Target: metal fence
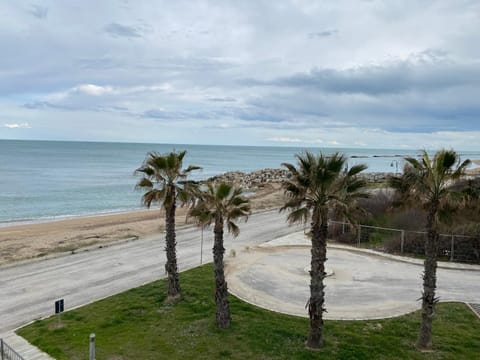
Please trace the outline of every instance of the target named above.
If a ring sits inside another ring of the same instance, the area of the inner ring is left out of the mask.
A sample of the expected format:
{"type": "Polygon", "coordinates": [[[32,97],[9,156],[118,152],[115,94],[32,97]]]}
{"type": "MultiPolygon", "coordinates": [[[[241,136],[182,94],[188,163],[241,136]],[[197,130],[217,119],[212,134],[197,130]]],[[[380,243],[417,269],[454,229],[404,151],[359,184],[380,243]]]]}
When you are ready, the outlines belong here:
{"type": "Polygon", "coordinates": [[[16,352],[2,339],[0,339],[0,359],[3,360],[26,360],[22,357],[16,352]]]}
{"type": "MultiPolygon", "coordinates": [[[[329,238],[339,242],[377,250],[394,254],[420,256],[424,255],[424,249],[427,233],[420,231],[411,231],[400,229],[378,227],[363,225],[354,225],[345,222],[329,221],[329,238]]],[[[480,236],[470,236],[454,234],[440,234],[438,246],[438,255],[440,259],[458,262],[473,263],[480,264],[480,236]]]]}

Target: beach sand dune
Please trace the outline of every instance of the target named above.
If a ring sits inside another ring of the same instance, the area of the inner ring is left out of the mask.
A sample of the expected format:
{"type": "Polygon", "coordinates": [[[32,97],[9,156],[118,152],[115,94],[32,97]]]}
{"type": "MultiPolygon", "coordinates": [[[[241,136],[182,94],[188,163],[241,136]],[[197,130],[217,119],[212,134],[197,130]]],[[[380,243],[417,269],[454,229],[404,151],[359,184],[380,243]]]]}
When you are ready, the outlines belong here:
{"type": "MultiPolygon", "coordinates": [[[[57,221],[1,227],[0,232],[0,265],[16,261],[33,259],[68,252],[74,252],[84,248],[105,246],[117,242],[133,240],[155,234],[161,234],[164,230],[164,213],[155,205],[152,209],[124,213],[73,218],[57,221]]],[[[283,194],[278,183],[267,184],[257,190],[252,199],[252,208],[256,211],[280,207],[283,200],[283,194]]],[[[186,208],[177,208],[177,226],[187,226],[193,223],[186,223],[186,208]]]]}

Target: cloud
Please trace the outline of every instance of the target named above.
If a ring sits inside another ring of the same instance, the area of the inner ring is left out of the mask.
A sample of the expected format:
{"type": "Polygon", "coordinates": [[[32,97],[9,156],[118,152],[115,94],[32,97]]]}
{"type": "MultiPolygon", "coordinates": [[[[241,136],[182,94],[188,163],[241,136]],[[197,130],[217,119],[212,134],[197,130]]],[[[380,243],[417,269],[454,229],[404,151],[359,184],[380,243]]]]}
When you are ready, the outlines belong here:
{"type": "Polygon", "coordinates": [[[78,92],[93,96],[100,96],[111,93],[113,92],[113,88],[110,86],[99,86],[92,84],[85,84],[83,85],[79,85],[78,87],[74,88],[74,91],[78,91],[78,92]]]}
{"type": "Polygon", "coordinates": [[[136,96],[140,94],[157,93],[165,93],[172,90],[172,86],[168,83],[145,85],[138,85],[126,87],[119,87],[108,85],[82,84],[75,86],[65,90],[46,94],[42,99],[29,102],[22,105],[26,109],[39,109],[49,107],[54,107],[74,110],[80,108],[88,109],[89,104],[94,105],[101,101],[106,102],[108,97],[113,102],[115,98],[120,99],[123,97],[136,96]],[[101,99],[94,99],[96,98],[103,98],[101,99]]]}
{"type": "MultiPolygon", "coordinates": [[[[0,2],[0,42],[6,50],[0,58],[0,115],[8,123],[30,123],[34,129],[25,133],[32,138],[65,138],[146,141],[287,145],[294,139],[298,145],[339,146],[334,143],[356,146],[376,146],[400,144],[421,148],[427,140],[434,145],[440,137],[448,144],[458,143],[454,138],[468,139],[461,133],[478,133],[480,129],[480,55],[478,21],[479,2],[447,0],[441,2],[408,0],[387,6],[381,1],[332,1],[325,3],[305,0],[201,2],[181,0],[156,5],[150,0],[140,7],[130,1],[82,2],[32,0],[35,5],[18,5],[0,2]],[[96,119],[85,126],[85,118],[96,119]]],[[[0,138],[20,134],[10,129],[0,125],[0,138]]],[[[479,147],[477,140],[469,138],[469,142],[479,147]]]]}
{"type": "Polygon", "coordinates": [[[336,35],[339,31],[337,30],[323,30],[325,31],[314,32],[308,33],[307,36],[310,39],[315,39],[329,37],[336,35]]]}
{"type": "Polygon", "coordinates": [[[270,138],[266,139],[267,141],[283,143],[299,143],[303,142],[303,140],[299,138],[281,137],[272,137],[274,138],[270,138]]]}
{"type": "Polygon", "coordinates": [[[149,118],[164,120],[175,120],[182,119],[187,117],[187,114],[182,112],[174,112],[168,111],[161,109],[149,109],[141,114],[142,117],[149,118]]]}
{"type": "Polygon", "coordinates": [[[28,10],[27,10],[30,14],[39,19],[43,19],[47,18],[49,9],[47,7],[35,4],[32,4],[28,10]]]}
{"type": "Polygon", "coordinates": [[[8,123],[4,124],[4,127],[10,129],[28,129],[32,127],[27,123],[15,123],[7,124],[8,123]]]}
{"type": "Polygon", "coordinates": [[[141,38],[142,36],[139,29],[135,27],[120,24],[116,23],[110,23],[104,27],[104,31],[109,35],[116,38],[120,37],[131,38],[141,38]]]}
{"type": "Polygon", "coordinates": [[[76,65],[83,69],[90,70],[95,70],[110,71],[114,69],[120,68],[125,65],[120,59],[114,59],[110,57],[105,56],[100,58],[94,57],[96,58],[81,58],[76,61],[76,65]]]}
{"type": "Polygon", "coordinates": [[[419,53],[411,54],[409,58],[405,60],[388,61],[378,64],[357,66],[344,69],[326,68],[314,68],[307,72],[295,74],[264,81],[252,79],[243,80],[246,85],[259,86],[276,86],[313,89],[329,93],[362,94],[368,95],[397,94],[412,91],[436,91],[465,85],[480,87],[480,61],[459,62],[447,61],[441,57],[442,52],[436,51],[426,51],[419,53]]]}
{"type": "Polygon", "coordinates": [[[235,98],[229,97],[209,97],[211,98],[206,98],[206,100],[214,102],[235,102],[236,100],[235,98]]]}

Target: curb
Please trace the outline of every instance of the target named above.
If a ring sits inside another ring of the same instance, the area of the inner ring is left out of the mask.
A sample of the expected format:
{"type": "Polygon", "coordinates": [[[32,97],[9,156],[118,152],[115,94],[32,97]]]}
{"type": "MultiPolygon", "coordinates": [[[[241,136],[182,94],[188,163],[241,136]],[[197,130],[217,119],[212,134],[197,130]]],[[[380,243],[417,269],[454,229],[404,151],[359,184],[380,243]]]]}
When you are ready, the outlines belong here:
{"type": "Polygon", "coordinates": [[[480,304],[466,303],[465,304],[473,313],[480,321],[480,304]]]}

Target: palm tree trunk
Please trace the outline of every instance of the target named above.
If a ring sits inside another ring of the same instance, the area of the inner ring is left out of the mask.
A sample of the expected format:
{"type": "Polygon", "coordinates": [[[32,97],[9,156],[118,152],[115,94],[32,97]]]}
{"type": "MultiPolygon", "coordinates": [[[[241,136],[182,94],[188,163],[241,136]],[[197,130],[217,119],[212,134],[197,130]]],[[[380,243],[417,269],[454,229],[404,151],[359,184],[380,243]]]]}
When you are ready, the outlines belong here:
{"type": "Polygon", "coordinates": [[[424,263],[423,287],[422,300],[422,319],[417,344],[417,348],[423,350],[427,350],[432,348],[432,322],[435,314],[434,309],[437,300],[435,297],[437,260],[438,246],[438,241],[439,235],[435,227],[435,219],[438,207],[435,203],[430,210],[427,219],[427,237],[425,245],[425,253],[426,257],[424,263]]]}
{"type": "Polygon", "coordinates": [[[310,297],[308,307],[310,322],[310,329],[307,342],[307,347],[317,349],[323,345],[323,328],[324,324],[323,317],[325,297],[325,287],[324,283],[326,255],[327,223],[327,219],[326,214],[319,215],[314,214],[312,220],[312,225],[311,229],[312,233],[311,264],[311,270],[310,297]]]}
{"type": "Polygon", "coordinates": [[[231,319],[229,304],[228,300],[227,283],[225,279],[223,258],[225,250],[223,244],[223,217],[217,217],[215,221],[214,234],[214,245],[213,249],[214,265],[215,287],[216,317],[217,326],[224,329],[230,327],[231,319]]]}
{"type": "Polygon", "coordinates": [[[173,299],[177,298],[180,294],[180,287],[178,270],[177,266],[176,247],[175,220],[175,215],[176,205],[174,201],[171,205],[166,208],[166,245],[165,252],[166,250],[167,260],[165,266],[166,271],[168,279],[168,287],[167,294],[168,298],[173,299]]]}

